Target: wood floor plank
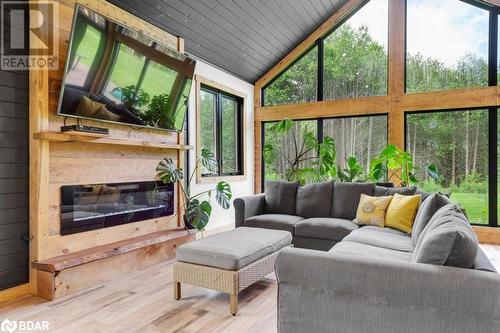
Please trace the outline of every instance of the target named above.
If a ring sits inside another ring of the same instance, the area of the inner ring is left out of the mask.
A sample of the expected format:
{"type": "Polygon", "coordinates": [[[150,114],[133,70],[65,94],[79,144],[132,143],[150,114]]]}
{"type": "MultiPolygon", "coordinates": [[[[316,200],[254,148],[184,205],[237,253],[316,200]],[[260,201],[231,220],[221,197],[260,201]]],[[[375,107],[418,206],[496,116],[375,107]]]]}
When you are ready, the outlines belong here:
{"type": "MultiPolygon", "coordinates": [[[[234,318],[229,312],[229,296],[212,290],[182,285],[182,300],[176,301],[173,296],[173,259],[103,283],[51,302],[32,296],[24,296],[18,299],[0,304],[0,320],[7,318],[14,320],[49,320],[51,332],[61,333],[72,332],[110,333],[117,332],[157,333],[176,332],[188,333],[199,332],[234,332],[240,333],[244,332],[275,333],[277,325],[276,308],[277,283],[273,273],[239,294],[239,313],[234,318]]],[[[500,272],[500,245],[482,244],[483,250],[500,272]]]]}

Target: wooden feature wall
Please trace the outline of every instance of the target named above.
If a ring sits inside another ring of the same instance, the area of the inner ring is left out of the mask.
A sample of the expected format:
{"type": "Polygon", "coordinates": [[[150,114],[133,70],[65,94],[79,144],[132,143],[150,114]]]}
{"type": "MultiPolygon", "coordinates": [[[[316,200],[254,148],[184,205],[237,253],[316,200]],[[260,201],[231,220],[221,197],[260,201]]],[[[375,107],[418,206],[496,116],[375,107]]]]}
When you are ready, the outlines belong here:
{"type": "MultiPolygon", "coordinates": [[[[167,33],[105,1],[83,0],[59,0],[59,18],[57,28],[59,35],[59,70],[36,70],[30,72],[30,206],[30,230],[31,234],[30,261],[38,261],[101,245],[176,227],[179,223],[177,215],[64,236],[60,236],[60,188],[64,185],[154,180],[156,166],[162,158],[169,157],[182,164],[183,152],[173,149],[164,149],[149,147],[110,145],[82,142],[57,142],[32,138],[34,133],[46,131],[59,131],[64,119],[56,114],[59,95],[69,43],[71,26],[76,2],[100,13],[122,24],[151,37],[181,52],[185,51],[183,40],[167,33]]],[[[110,128],[110,137],[138,139],[150,142],[183,143],[182,135],[173,132],[145,129],[139,129],[124,125],[117,125],[86,120],[84,124],[110,128]]],[[[30,271],[30,290],[34,295],[37,291],[37,281],[36,270],[30,271]]],[[[73,124],[77,120],[68,119],[68,124],[73,124]]],[[[176,191],[175,201],[179,202],[176,191]]]]}
{"type": "MultiPolygon", "coordinates": [[[[262,169],[261,146],[261,130],[262,122],[280,120],[285,118],[296,119],[306,119],[322,117],[348,116],[366,114],[388,114],[388,142],[404,149],[404,118],[405,112],[412,111],[444,110],[448,109],[488,107],[500,105],[500,86],[479,88],[405,94],[405,29],[405,16],[406,9],[405,0],[389,0],[388,59],[388,93],[384,96],[364,97],[355,99],[333,100],[288,105],[262,106],[261,96],[261,89],[269,82],[278,75],[312,46],[319,38],[324,36],[353,12],[368,0],[350,0],[283,59],[255,83],[254,100],[255,110],[254,120],[255,132],[255,174],[254,191],[258,194],[261,190],[262,169]]],[[[500,7],[500,2],[496,0],[485,1],[500,7]]],[[[488,233],[488,242],[492,242],[492,233],[488,233]]],[[[495,233],[498,237],[496,242],[500,243],[500,235],[495,233]]],[[[489,229],[486,226],[477,228],[489,229]]],[[[485,233],[479,233],[480,238],[485,233]]]]}

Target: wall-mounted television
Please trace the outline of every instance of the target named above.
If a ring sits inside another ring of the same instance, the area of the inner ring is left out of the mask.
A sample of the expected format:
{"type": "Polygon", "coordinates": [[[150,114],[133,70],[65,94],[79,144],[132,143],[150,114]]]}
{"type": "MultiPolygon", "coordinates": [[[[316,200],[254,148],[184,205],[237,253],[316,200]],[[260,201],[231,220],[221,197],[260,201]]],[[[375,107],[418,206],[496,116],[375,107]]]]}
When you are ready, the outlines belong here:
{"type": "Polygon", "coordinates": [[[187,56],[163,45],[143,34],[122,25],[82,5],[77,5],[75,11],[58,108],[58,115],[152,128],[181,131],[183,127],[196,62],[187,56]]]}

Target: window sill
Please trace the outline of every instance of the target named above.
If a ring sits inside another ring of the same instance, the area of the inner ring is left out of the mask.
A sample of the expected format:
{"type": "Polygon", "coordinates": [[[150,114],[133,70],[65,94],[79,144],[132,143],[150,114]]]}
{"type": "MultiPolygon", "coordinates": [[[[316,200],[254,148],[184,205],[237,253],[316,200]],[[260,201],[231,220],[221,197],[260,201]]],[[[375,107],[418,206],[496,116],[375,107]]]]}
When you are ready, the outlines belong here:
{"type": "Polygon", "coordinates": [[[224,181],[229,183],[232,182],[238,182],[245,181],[247,177],[245,176],[247,175],[235,175],[233,176],[210,176],[206,177],[200,176],[197,177],[197,184],[210,184],[217,183],[221,181],[224,181]]]}

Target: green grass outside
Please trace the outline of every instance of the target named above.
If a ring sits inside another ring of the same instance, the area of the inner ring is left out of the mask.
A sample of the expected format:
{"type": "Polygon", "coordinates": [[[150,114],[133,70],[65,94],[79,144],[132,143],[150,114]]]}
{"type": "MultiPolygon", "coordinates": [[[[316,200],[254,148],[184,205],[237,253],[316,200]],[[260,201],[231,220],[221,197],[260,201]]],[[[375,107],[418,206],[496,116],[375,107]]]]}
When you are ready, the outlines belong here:
{"type": "Polygon", "coordinates": [[[466,193],[452,193],[451,197],[452,201],[459,203],[465,211],[470,222],[474,224],[488,224],[488,210],[487,206],[488,200],[488,194],[466,193]]]}
{"type": "MultiPolygon", "coordinates": [[[[116,87],[123,87],[136,84],[144,64],[144,58],[137,55],[137,54],[125,51],[128,48],[122,45],[110,80],[116,87]]],[[[170,91],[176,76],[176,72],[165,67],[155,63],[151,63],[146,73],[146,77],[141,88],[145,90],[151,97],[157,95],[170,91]]],[[[96,29],[92,27],[88,27],[84,37],[77,50],[77,55],[81,57],[80,63],[90,67],[96,54],[100,39],[100,32],[96,29]]]]}

